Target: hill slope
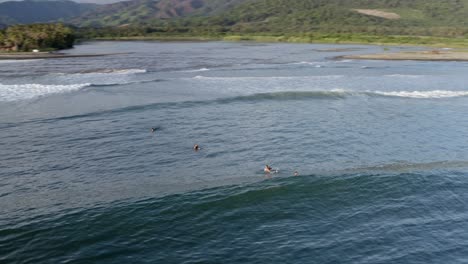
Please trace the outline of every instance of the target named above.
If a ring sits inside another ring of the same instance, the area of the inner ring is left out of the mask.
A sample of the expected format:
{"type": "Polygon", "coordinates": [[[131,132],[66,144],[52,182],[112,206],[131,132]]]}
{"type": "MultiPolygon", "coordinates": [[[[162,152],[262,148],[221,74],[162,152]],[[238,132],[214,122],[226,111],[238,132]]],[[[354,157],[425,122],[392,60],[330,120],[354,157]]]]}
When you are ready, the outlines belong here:
{"type": "Polygon", "coordinates": [[[319,31],[332,32],[360,32],[376,34],[411,34],[434,35],[465,35],[468,31],[459,28],[468,28],[468,0],[319,0],[163,0],[134,0],[100,7],[73,20],[74,24],[82,26],[104,26],[141,25],[193,32],[238,32],[249,33],[260,32],[283,33],[299,33],[319,31]],[[393,14],[390,18],[380,14],[393,14]]]}
{"type": "Polygon", "coordinates": [[[468,0],[414,0],[410,1],[388,0],[297,0],[293,1],[283,0],[257,0],[255,1],[247,1],[221,15],[224,21],[228,20],[230,24],[234,23],[238,26],[248,26],[253,23],[255,27],[280,28],[288,28],[302,31],[316,27],[333,26],[385,26],[396,27],[419,26],[425,27],[438,26],[468,26],[468,0]],[[359,13],[355,9],[373,9],[377,11],[385,11],[397,14],[401,19],[388,19],[359,13]]]}
{"type": "Polygon", "coordinates": [[[38,1],[28,0],[26,1],[13,1],[0,3],[0,25],[25,24],[47,22],[61,20],[61,19],[66,20],[80,15],[94,9],[99,5],[93,4],[79,4],[75,2],[65,0],[49,1],[38,1]]]}
{"type": "Polygon", "coordinates": [[[130,24],[147,24],[152,21],[174,19],[194,15],[209,15],[226,10],[246,0],[134,0],[130,1],[120,2],[108,5],[102,6],[71,21],[73,23],[82,26],[116,26],[130,24]]]}
{"type": "Polygon", "coordinates": [[[67,22],[79,26],[126,28],[124,35],[132,34],[142,35],[157,32],[186,33],[196,35],[204,34],[247,33],[290,34],[327,33],[353,34],[358,33],[377,35],[415,35],[438,36],[468,36],[468,0],[131,0],[107,5],[84,5],[64,0],[58,1],[37,2],[36,0],[29,0],[24,2],[12,2],[0,4],[0,24],[29,23],[63,19],[67,22]]]}

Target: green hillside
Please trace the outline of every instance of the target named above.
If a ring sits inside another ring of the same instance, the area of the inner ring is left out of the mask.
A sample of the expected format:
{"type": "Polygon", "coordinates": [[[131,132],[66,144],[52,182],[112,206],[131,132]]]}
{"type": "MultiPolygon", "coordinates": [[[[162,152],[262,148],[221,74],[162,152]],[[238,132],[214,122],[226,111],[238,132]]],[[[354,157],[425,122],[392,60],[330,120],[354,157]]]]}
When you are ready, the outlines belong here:
{"type": "Polygon", "coordinates": [[[281,0],[133,0],[104,5],[84,5],[65,0],[28,0],[23,2],[8,2],[0,4],[0,26],[22,23],[31,23],[47,21],[59,21],[76,26],[78,37],[87,38],[184,37],[200,37],[240,39],[251,39],[260,36],[275,40],[328,41],[403,43],[422,43],[447,42],[446,39],[414,38],[420,36],[451,38],[452,43],[468,37],[468,0],[281,0]]]}
{"type": "Polygon", "coordinates": [[[242,3],[226,12],[207,18],[188,18],[184,21],[192,27],[219,26],[231,32],[253,32],[291,33],[320,32],[388,34],[455,36],[465,35],[468,24],[468,0],[415,0],[411,1],[393,0],[297,0],[293,1],[283,0],[255,0],[242,3]],[[354,9],[372,9],[396,13],[401,17],[398,19],[388,19],[359,13],[354,9]]]}
{"type": "Polygon", "coordinates": [[[103,26],[119,26],[131,24],[137,25],[160,22],[187,16],[200,15],[207,16],[222,11],[226,10],[245,0],[156,0],[133,0],[102,6],[91,12],[89,12],[75,19],[71,20],[72,23],[82,26],[92,26],[96,27],[103,26]]]}
{"type": "MultiPolygon", "coordinates": [[[[291,34],[324,33],[385,35],[417,35],[451,37],[468,36],[468,0],[293,0],[138,0],[133,0],[104,6],[72,20],[74,24],[81,26],[106,27],[127,27],[143,29],[145,33],[164,32],[194,34],[291,34]],[[391,12],[399,19],[393,19],[360,13],[357,9],[372,9],[371,12],[391,12]]],[[[122,29],[123,33],[129,29],[122,29]]]]}

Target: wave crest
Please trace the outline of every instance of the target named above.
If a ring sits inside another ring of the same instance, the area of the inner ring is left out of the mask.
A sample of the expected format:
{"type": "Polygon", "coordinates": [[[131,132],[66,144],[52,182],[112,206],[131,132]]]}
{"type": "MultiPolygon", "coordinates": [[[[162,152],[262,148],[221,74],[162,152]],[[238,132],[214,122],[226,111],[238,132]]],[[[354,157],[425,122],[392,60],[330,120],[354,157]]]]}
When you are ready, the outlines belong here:
{"type": "Polygon", "coordinates": [[[134,74],[145,73],[148,71],[145,69],[96,69],[92,70],[83,71],[76,73],[71,73],[74,74],[134,74]]]}
{"type": "Polygon", "coordinates": [[[395,91],[385,92],[379,91],[369,92],[369,93],[378,95],[394,97],[398,97],[413,98],[419,99],[440,98],[447,98],[460,97],[464,97],[468,96],[468,91],[458,91],[438,90],[434,90],[432,91],[395,91]]]}
{"type": "Polygon", "coordinates": [[[295,100],[318,99],[344,99],[348,97],[355,96],[381,97],[419,99],[438,99],[460,97],[468,97],[468,91],[446,91],[442,90],[426,91],[391,91],[387,92],[379,91],[356,91],[340,89],[332,89],[334,90],[310,91],[289,91],[265,93],[258,93],[250,95],[233,97],[234,98],[221,99],[222,102],[243,101],[268,100],[295,100]]]}
{"type": "Polygon", "coordinates": [[[38,97],[43,96],[50,94],[63,93],[75,91],[79,90],[92,85],[89,83],[85,83],[83,84],[59,85],[28,84],[20,84],[8,85],[0,84],[0,101],[13,101],[31,99],[38,97]]]}
{"type": "Polygon", "coordinates": [[[183,72],[188,72],[186,73],[195,72],[199,72],[210,71],[210,69],[206,68],[201,68],[199,69],[190,70],[180,71],[183,72]]]}

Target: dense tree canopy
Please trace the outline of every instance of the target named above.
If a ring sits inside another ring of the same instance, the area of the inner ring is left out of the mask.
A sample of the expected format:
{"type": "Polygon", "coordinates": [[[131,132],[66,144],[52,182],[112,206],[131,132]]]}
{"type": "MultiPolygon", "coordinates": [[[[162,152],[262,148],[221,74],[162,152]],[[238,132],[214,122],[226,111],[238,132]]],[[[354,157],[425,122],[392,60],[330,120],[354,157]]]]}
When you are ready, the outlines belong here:
{"type": "Polygon", "coordinates": [[[78,25],[84,25],[93,27],[81,31],[84,36],[109,37],[151,36],[165,34],[207,35],[258,34],[296,35],[311,34],[365,34],[377,36],[398,35],[415,36],[458,37],[468,37],[468,0],[329,0],[211,0],[197,0],[200,6],[191,12],[169,17],[160,14],[178,13],[160,3],[173,2],[193,2],[194,0],[179,1],[173,0],[156,1],[148,0],[141,0],[132,2],[122,7],[115,5],[111,13],[98,10],[73,21],[78,25]],[[391,19],[359,13],[355,9],[371,9],[398,14],[399,19],[391,19]]]}
{"type": "Polygon", "coordinates": [[[69,48],[72,47],[75,39],[72,30],[62,24],[32,24],[30,25],[19,25],[11,26],[0,32],[0,49],[12,51],[30,51],[34,49],[41,49],[48,50],[69,48]]]}

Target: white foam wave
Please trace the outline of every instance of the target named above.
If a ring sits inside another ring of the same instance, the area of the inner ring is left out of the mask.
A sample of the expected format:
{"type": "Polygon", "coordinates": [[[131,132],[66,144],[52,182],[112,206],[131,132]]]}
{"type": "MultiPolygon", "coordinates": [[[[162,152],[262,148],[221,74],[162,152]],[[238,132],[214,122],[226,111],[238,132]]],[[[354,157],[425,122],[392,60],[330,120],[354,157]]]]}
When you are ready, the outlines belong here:
{"type": "Polygon", "coordinates": [[[391,74],[387,75],[384,76],[388,77],[393,77],[408,78],[419,78],[423,76],[424,75],[416,75],[400,74],[391,74]]]}
{"type": "Polygon", "coordinates": [[[432,91],[392,91],[388,92],[378,91],[369,91],[369,93],[374,93],[378,95],[398,97],[413,98],[419,98],[423,99],[428,98],[444,98],[463,97],[468,96],[468,91],[458,91],[438,90],[434,90],[432,91]]]}
{"type": "Polygon", "coordinates": [[[194,77],[191,78],[193,79],[204,80],[212,80],[229,81],[236,80],[234,81],[243,80],[285,80],[306,79],[336,79],[344,77],[344,75],[328,75],[306,76],[273,76],[275,77],[269,76],[253,76],[231,77],[211,77],[198,75],[194,77]]]}
{"type": "Polygon", "coordinates": [[[33,62],[40,61],[43,59],[30,59],[26,60],[0,60],[0,64],[15,63],[24,63],[33,62]]]}
{"type": "Polygon", "coordinates": [[[62,93],[70,92],[79,90],[83,88],[92,85],[89,83],[82,84],[60,85],[27,84],[22,84],[8,85],[0,84],[0,101],[14,101],[32,99],[37,97],[44,96],[51,94],[62,93]]]}
{"type": "Polygon", "coordinates": [[[100,69],[98,70],[81,72],[77,74],[132,74],[145,73],[148,71],[145,69],[100,69]]]}
{"type": "Polygon", "coordinates": [[[123,69],[119,70],[115,70],[111,73],[124,74],[132,74],[145,73],[148,71],[145,69],[123,69]]]}
{"type": "Polygon", "coordinates": [[[57,83],[65,85],[79,84],[84,83],[90,83],[94,85],[120,85],[125,84],[138,83],[142,81],[140,76],[136,75],[141,73],[145,73],[147,71],[144,69],[93,69],[93,70],[71,73],[52,73],[44,77],[46,78],[41,79],[40,83],[48,83],[52,78],[56,84],[57,83]]]}
{"type": "Polygon", "coordinates": [[[182,71],[183,72],[199,72],[210,71],[210,69],[206,68],[201,68],[199,69],[194,70],[190,70],[182,71]]]}
{"type": "Polygon", "coordinates": [[[306,61],[302,61],[300,62],[291,63],[291,64],[296,65],[305,65],[303,64],[309,65],[314,63],[306,61]]]}
{"type": "Polygon", "coordinates": [[[326,62],[319,62],[309,61],[311,62],[307,61],[303,61],[299,62],[291,63],[293,65],[309,65],[314,66],[318,68],[323,67],[323,64],[326,64],[326,62]]]}

